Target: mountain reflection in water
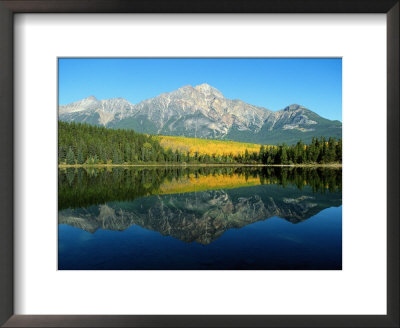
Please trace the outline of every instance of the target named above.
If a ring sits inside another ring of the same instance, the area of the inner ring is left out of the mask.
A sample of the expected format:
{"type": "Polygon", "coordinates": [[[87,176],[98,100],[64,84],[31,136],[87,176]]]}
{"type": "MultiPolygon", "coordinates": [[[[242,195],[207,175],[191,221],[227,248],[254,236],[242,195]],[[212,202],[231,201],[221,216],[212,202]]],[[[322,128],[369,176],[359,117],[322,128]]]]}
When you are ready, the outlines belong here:
{"type": "MultiPolygon", "coordinates": [[[[221,238],[224,252],[229,252],[229,236],[222,238],[228,230],[239,229],[238,233],[247,226],[257,222],[268,222],[272,217],[293,224],[301,224],[326,209],[341,206],[342,201],[341,184],[341,169],[301,168],[268,168],[246,167],[226,168],[195,167],[179,168],[156,167],[156,168],[71,169],[59,169],[59,226],[69,225],[96,237],[98,231],[130,231],[132,227],[138,227],[161,234],[159,238],[170,237],[183,243],[178,253],[188,251],[184,245],[196,243],[209,248],[221,238]]],[[[60,228],[59,267],[69,269],[88,268],[77,261],[64,265],[64,257],[68,258],[66,238],[63,234],[65,229],[60,228]]],[[[120,269],[185,269],[184,264],[174,267],[143,264],[136,268],[129,259],[130,264],[106,265],[105,267],[120,269]]],[[[335,256],[341,251],[341,211],[335,222],[340,225],[339,233],[335,230],[338,249],[335,256]]],[[[269,269],[268,265],[259,265],[245,265],[243,269],[269,269]]],[[[228,268],[234,267],[215,263],[207,269],[228,268]]],[[[341,268],[341,254],[339,259],[335,259],[332,269],[341,268]]],[[[197,265],[192,261],[187,268],[203,268],[201,263],[197,265]]],[[[118,236],[115,236],[114,244],[118,246],[118,236]]],[[[129,240],[131,247],[135,246],[134,241],[129,240]]],[[[253,245],[260,251],[261,245],[253,245]]],[[[304,268],[293,266],[298,269],[304,268]]]]}

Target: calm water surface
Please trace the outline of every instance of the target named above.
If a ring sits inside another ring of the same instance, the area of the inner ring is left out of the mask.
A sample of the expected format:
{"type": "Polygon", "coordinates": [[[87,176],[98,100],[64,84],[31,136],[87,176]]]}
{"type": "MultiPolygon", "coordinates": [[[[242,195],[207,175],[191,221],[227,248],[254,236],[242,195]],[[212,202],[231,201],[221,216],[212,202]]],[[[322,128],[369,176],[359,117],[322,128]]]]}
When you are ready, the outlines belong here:
{"type": "Polygon", "coordinates": [[[85,270],[212,269],[233,269],[294,270],[319,269],[340,270],[342,266],[342,214],[341,169],[267,168],[220,167],[158,168],[70,169],[59,169],[58,267],[62,270],[85,270]]]}

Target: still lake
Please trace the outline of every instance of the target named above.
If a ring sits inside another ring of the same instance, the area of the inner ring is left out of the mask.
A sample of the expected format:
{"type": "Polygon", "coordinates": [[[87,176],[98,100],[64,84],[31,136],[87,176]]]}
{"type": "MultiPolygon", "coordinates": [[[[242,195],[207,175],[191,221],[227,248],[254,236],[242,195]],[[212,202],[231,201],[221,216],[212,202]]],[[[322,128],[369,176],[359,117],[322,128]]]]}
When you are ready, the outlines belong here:
{"type": "Polygon", "coordinates": [[[58,269],[63,270],[179,270],[184,269],[205,270],[340,270],[342,266],[342,170],[323,168],[235,167],[115,167],[111,168],[70,168],[58,170],[58,269]]]}

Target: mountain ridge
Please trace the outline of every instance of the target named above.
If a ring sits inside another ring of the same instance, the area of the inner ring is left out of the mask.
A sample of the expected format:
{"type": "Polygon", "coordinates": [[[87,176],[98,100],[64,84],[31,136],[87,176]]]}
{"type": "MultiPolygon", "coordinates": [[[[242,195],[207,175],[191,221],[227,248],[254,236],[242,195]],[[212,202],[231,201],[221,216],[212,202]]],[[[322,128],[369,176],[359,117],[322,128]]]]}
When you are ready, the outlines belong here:
{"type": "Polygon", "coordinates": [[[192,202],[193,193],[180,193],[165,195],[155,195],[126,202],[112,202],[91,206],[85,208],[65,209],[59,212],[59,224],[67,224],[84,230],[93,233],[100,229],[123,231],[134,225],[153,231],[157,231],[165,236],[170,236],[185,242],[196,242],[206,245],[217,239],[226,231],[233,228],[237,229],[256,222],[278,217],[294,224],[299,224],[314,216],[321,211],[332,206],[341,206],[341,192],[334,192],[329,194],[313,193],[310,187],[300,190],[293,186],[287,187],[290,193],[276,185],[260,185],[234,189],[225,189],[201,191],[196,193],[196,202],[192,202]]]}
{"type": "Polygon", "coordinates": [[[301,139],[305,142],[310,141],[313,136],[319,136],[341,138],[341,121],[325,119],[314,112],[298,104],[292,104],[278,111],[273,111],[266,108],[249,104],[239,99],[228,99],[217,89],[204,83],[194,87],[188,84],[174,91],[163,93],[155,97],[146,99],[136,104],[131,103],[123,98],[113,98],[105,100],[98,100],[95,96],[90,96],[67,105],[59,106],[59,119],[68,122],[72,121],[114,128],[132,129],[138,132],[160,135],[182,136],[209,139],[217,139],[268,144],[283,143],[294,143],[301,139]]]}

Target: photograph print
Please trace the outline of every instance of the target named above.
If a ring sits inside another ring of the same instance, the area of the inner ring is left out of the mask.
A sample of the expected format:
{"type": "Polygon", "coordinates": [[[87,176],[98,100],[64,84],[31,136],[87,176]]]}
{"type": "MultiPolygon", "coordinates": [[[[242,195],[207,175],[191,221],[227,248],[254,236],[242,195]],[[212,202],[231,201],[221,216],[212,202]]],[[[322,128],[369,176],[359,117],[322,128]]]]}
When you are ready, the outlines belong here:
{"type": "Polygon", "coordinates": [[[342,270],[342,58],[58,58],[58,270],[342,270]]]}

